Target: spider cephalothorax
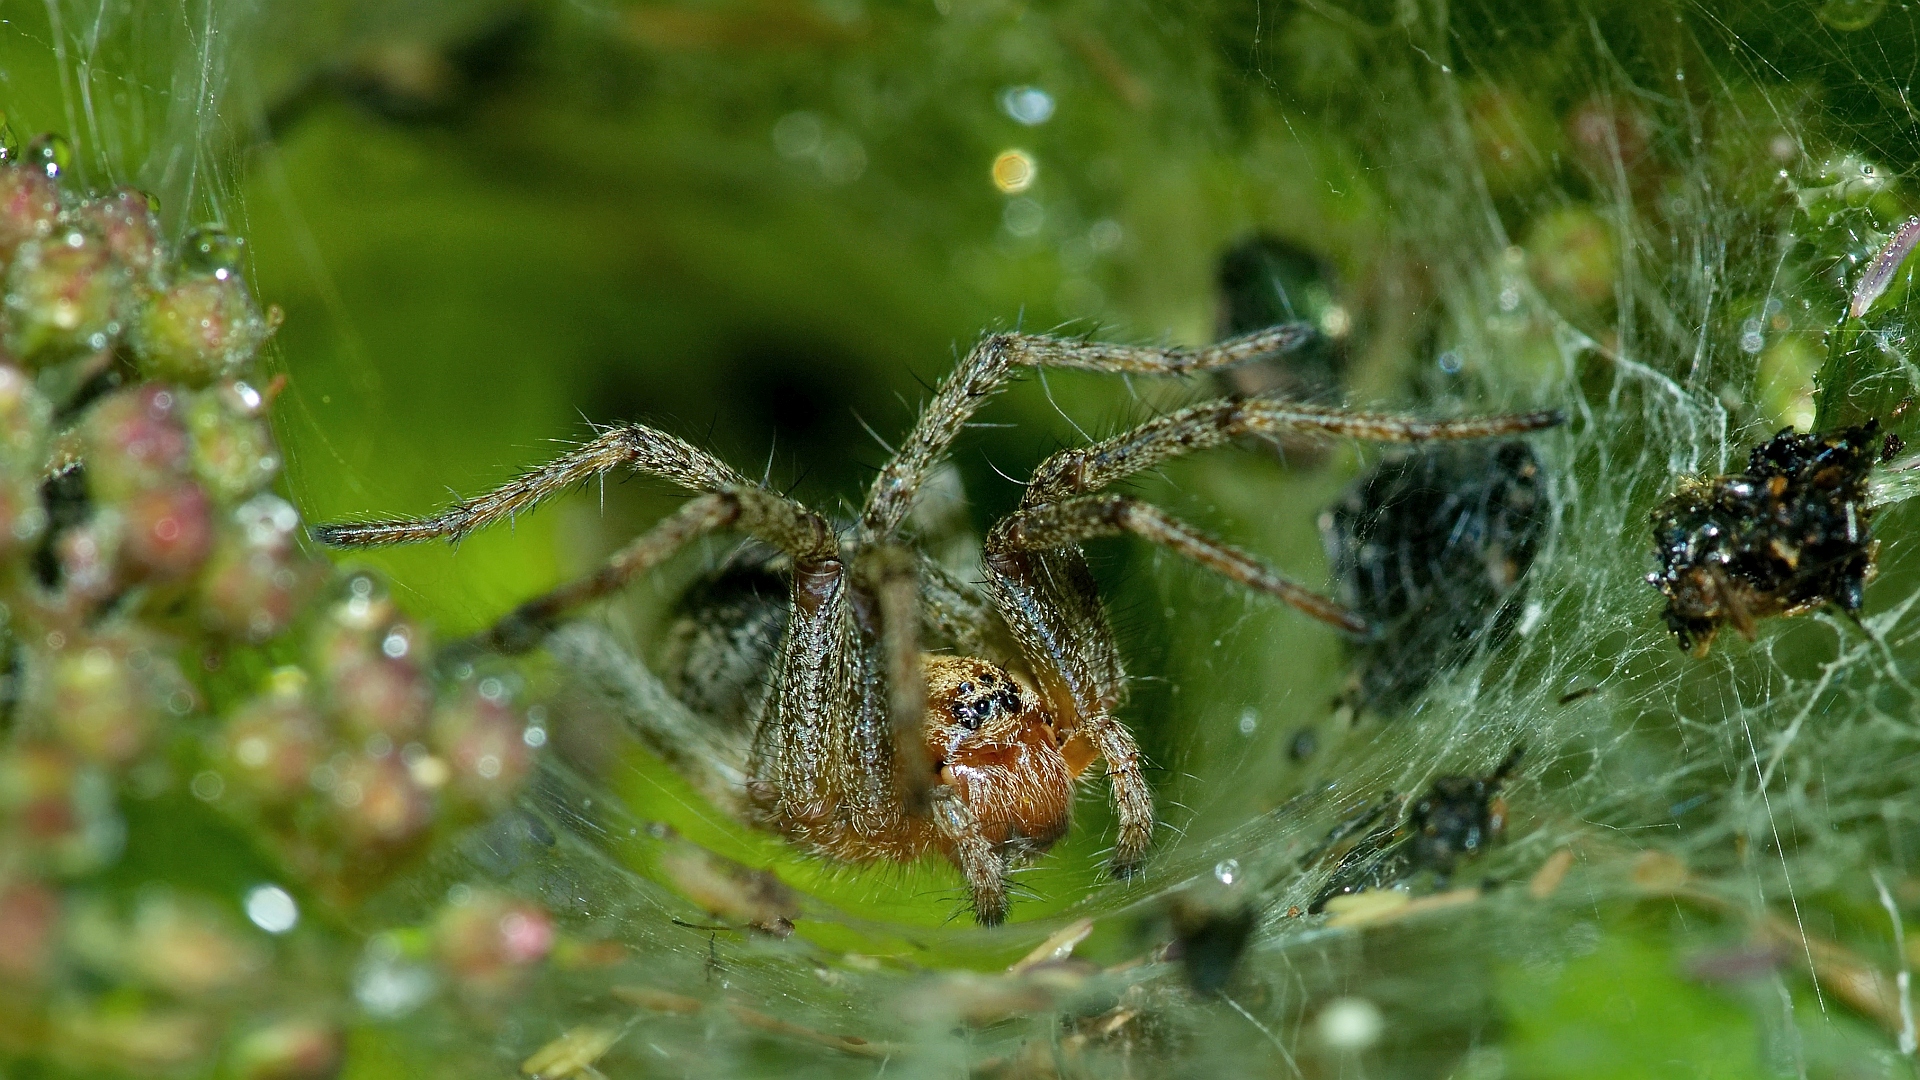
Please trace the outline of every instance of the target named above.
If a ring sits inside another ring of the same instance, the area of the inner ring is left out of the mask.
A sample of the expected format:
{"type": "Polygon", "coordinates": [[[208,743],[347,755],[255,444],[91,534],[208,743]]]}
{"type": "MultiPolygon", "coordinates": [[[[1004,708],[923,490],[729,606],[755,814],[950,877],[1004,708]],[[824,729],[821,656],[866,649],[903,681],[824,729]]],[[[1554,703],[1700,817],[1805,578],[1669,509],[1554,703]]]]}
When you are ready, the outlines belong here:
{"type": "Polygon", "coordinates": [[[1124,875],[1144,858],[1154,823],[1152,798],[1132,735],[1116,716],[1128,687],[1104,609],[1079,544],[1097,537],[1132,533],[1356,635],[1368,630],[1364,620],[1137,498],[1104,493],[1114,484],[1172,458],[1251,436],[1334,435],[1402,442],[1511,434],[1559,424],[1558,412],[1447,421],[1351,413],[1264,396],[1214,400],[1161,416],[1109,440],[1056,453],[1035,470],[1018,508],[987,532],[980,564],[984,588],[946,571],[906,533],[908,516],[972,414],[1023,367],[1055,366],[1124,374],[1182,375],[1220,369],[1292,349],[1312,338],[1310,328],[1288,324],[1196,350],[1120,346],[1025,335],[987,336],[938,388],[899,451],[880,471],[855,522],[839,525],[679,439],[641,424],[618,427],[492,493],[423,520],[326,526],[316,532],[328,544],[355,546],[458,537],[617,467],[668,480],[696,496],[616,555],[598,573],[522,605],[485,636],[492,646],[511,651],[540,645],[566,613],[652,570],[694,538],[720,530],[747,534],[764,550],[705,601],[727,626],[696,621],[675,639],[677,697],[640,665],[561,634],[551,642],[613,693],[631,700],[640,733],[719,802],[828,856],[862,862],[942,853],[965,873],[977,919],[994,924],[1006,915],[1006,871],[1067,832],[1074,782],[1097,760],[1104,761],[1118,820],[1112,867],[1124,875]]]}

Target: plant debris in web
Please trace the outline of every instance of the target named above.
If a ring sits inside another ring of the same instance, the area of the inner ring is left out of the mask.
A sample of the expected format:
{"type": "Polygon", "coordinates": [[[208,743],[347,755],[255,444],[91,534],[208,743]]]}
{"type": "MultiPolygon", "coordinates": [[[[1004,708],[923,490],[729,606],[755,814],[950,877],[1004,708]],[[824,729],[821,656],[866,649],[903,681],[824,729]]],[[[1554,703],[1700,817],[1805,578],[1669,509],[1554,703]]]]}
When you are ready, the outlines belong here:
{"type": "Polygon", "coordinates": [[[1387,459],[1355,483],[1321,519],[1321,531],[1344,602],[1376,628],[1375,639],[1359,646],[1351,694],[1360,706],[1389,712],[1406,706],[1439,675],[1463,665],[1483,643],[1495,646],[1511,633],[1521,606],[1524,578],[1546,529],[1548,511],[1540,462],[1524,442],[1512,441],[1437,447],[1387,459]]]}
{"type": "Polygon", "coordinates": [[[1854,616],[1862,606],[1864,585],[1874,576],[1877,544],[1870,534],[1869,473],[1875,462],[1899,451],[1890,440],[1884,446],[1875,421],[1818,435],[1785,429],[1751,451],[1745,472],[1706,478],[1690,478],[1651,514],[1655,546],[1661,569],[1646,578],[1668,599],[1663,618],[1681,647],[1703,657],[1721,626],[1730,625],[1750,640],[1761,618],[1805,613],[1830,602],[1854,616]]]}
{"type": "Polygon", "coordinates": [[[1524,745],[1516,745],[1493,773],[1483,776],[1443,776],[1402,816],[1397,813],[1403,800],[1390,793],[1363,816],[1336,829],[1319,851],[1322,856],[1338,849],[1351,837],[1393,812],[1394,816],[1341,853],[1329,880],[1309,905],[1309,913],[1320,913],[1334,897],[1393,886],[1425,871],[1433,871],[1436,887],[1444,887],[1460,862],[1476,857],[1504,836],[1508,810],[1500,792],[1524,755],[1524,745]]]}

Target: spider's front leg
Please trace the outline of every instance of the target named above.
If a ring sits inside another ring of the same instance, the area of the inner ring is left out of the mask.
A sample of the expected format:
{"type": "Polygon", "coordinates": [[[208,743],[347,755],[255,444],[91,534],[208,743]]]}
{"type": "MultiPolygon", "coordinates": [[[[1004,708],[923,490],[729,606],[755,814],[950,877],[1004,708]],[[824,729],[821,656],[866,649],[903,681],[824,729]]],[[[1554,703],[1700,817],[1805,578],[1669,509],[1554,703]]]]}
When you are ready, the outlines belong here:
{"type": "Polygon", "coordinates": [[[908,816],[925,817],[929,810],[928,801],[933,783],[933,772],[921,731],[928,701],[919,648],[920,591],[914,554],[902,546],[887,543],[863,551],[855,568],[861,584],[873,598],[879,625],[880,658],[887,686],[887,706],[895,778],[908,816]]]}
{"type": "Polygon", "coordinates": [[[1130,731],[1110,713],[1100,713],[1082,721],[1081,731],[1094,752],[1105,761],[1118,825],[1118,833],[1110,866],[1115,877],[1131,877],[1143,861],[1150,845],[1155,822],[1152,792],[1145,778],[1138,746],[1130,731]]]}
{"type": "Polygon", "coordinates": [[[930,806],[935,829],[950,846],[953,858],[966,878],[976,919],[981,925],[992,926],[1004,921],[1008,908],[1004,863],[984,833],[978,820],[955,789],[946,785],[935,785],[930,793],[930,806]]]}
{"type": "Polygon", "coordinates": [[[1154,826],[1153,801],[1136,742],[1113,714],[1125,696],[1126,682],[1108,620],[1083,554],[1073,546],[1044,552],[1008,548],[1003,531],[997,528],[987,537],[985,565],[991,599],[1019,644],[1055,720],[1069,772],[1078,777],[1096,757],[1105,760],[1119,830],[1110,867],[1116,876],[1128,877],[1144,858],[1154,826]]]}

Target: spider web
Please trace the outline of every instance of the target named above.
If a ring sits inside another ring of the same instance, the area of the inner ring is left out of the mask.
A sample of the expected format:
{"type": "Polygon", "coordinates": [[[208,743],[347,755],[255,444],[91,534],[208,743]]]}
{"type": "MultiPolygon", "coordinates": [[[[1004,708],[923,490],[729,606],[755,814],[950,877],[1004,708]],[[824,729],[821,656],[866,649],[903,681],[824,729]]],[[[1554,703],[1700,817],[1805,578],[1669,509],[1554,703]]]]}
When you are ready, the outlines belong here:
{"type": "MultiPolygon", "coordinates": [[[[650,984],[737,1002],[786,1021],[900,1045],[908,1070],[1021,1054],[1078,1030],[1051,1018],[1136,1007],[1150,1029],[1133,1052],[1177,1054],[1182,1067],[1322,1076],[1355,1065],[1388,1074],[1576,1075],[1527,1041],[1544,1022],[1515,988],[1635,972],[1631,938],[1682,950],[1736,949],[1767,918],[1801,933],[1734,989],[1762,1069],[1800,1075],[1840,1060],[1872,1061],[1897,1035],[1867,1035],[1815,942],[1840,941],[1890,975],[1902,965],[1877,883],[1912,883],[1920,817],[1914,605],[1920,590],[1902,504],[1876,518],[1886,548],[1860,624],[1830,613],[1765,624],[1752,644],[1726,634],[1705,660],[1682,655],[1659,624],[1646,517],[1681,475],[1725,471],[1779,426],[1813,422],[1815,383],[1856,271],[1920,203],[1912,193],[1920,15],[1899,4],[1308,3],[1111,12],[1107,37],[1181,122],[1160,153],[1213,160],[1243,188],[1331,193],[1291,215],[1244,194],[1242,217],[1330,250],[1348,279],[1370,395],[1445,413],[1560,405],[1572,422],[1533,442],[1547,472],[1553,523],[1525,583],[1525,609],[1513,637],[1440,678],[1399,716],[1347,716],[1330,706],[1346,678],[1339,644],[1151,555],[1129,556],[1116,597],[1143,684],[1135,716],[1159,762],[1168,829],[1143,880],[1115,885],[1098,878],[1103,808],[1090,796],[1069,849],[1025,876],[1035,920],[991,935],[903,914],[954,891],[940,871],[855,873],[777,864],[811,893],[824,929],[781,945],[673,925],[668,915],[701,921],[657,866],[631,792],[647,787],[713,827],[703,840],[746,860],[781,858],[739,840],[670,775],[640,765],[614,793],[557,770],[523,817],[494,824],[399,888],[380,914],[404,923],[468,877],[504,878],[627,945],[650,984]],[[1338,823],[1387,792],[1419,793],[1438,775],[1484,773],[1525,742],[1508,843],[1461,874],[1506,882],[1473,904],[1356,932],[1290,916],[1323,882],[1299,862],[1338,823]],[[1226,1007],[1166,990],[1163,968],[1113,973],[1043,993],[1041,1014],[966,1033],[952,1021],[989,991],[937,969],[997,966],[1081,915],[1099,928],[1083,954],[1117,964],[1164,938],[1167,899],[1184,894],[1253,907],[1259,923],[1226,1007]],[[1646,900],[1648,855],[1674,861],[1718,906],[1646,900]],[[1387,1024],[1357,1059],[1328,1018],[1357,1000],[1387,1024]],[[1561,848],[1575,853],[1574,874],[1546,901],[1524,883],[1561,848]],[[1320,751],[1297,761],[1286,750],[1303,729],[1318,733],[1320,751]]],[[[134,182],[160,193],[170,229],[235,212],[247,125],[305,61],[263,46],[288,29],[244,4],[155,5],[48,0],[53,81],[7,74],[16,110],[76,133],[87,182],[134,182]]],[[[479,1041],[504,1063],[578,1024],[632,1025],[620,1069],[656,1054],[687,1075],[732,1075],[773,1060],[764,1026],[616,1010],[588,975],[560,980],[479,1041]]],[[[1212,525],[1274,519],[1272,463],[1205,461],[1171,467],[1148,491],[1212,525]]],[[[1871,394],[1824,406],[1836,424],[1911,389],[1906,274],[1874,308],[1849,367],[1871,394]]],[[[1124,265],[1063,275],[1106,288],[1051,303],[1140,333],[1198,333],[1124,265]]],[[[978,15],[937,24],[929,84],[944,85],[992,32],[1021,40],[1016,23],[978,15]]],[[[1326,506],[1355,468],[1343,458],[1277,482],[1289,505],[1326,506]]],[[[1040,206],[1052,223],[1106,220],[1096,181],[1040,206]]],[[[1285,561],[1311,539],[1309,510],[1246,542],[1285,561]]],[[[399,1022],[416,1043],[456,1044],[462,1022],[430,1009],[399,1022]]],[[[885,117],[848,121],[884,172],[885,117]]],[[[788,1074],[851,1072],[844,1057],[779,1058],[788,1074]]],[[[1087,1067],[1121,1069],[1116,1050],[1087,1067]]]]}

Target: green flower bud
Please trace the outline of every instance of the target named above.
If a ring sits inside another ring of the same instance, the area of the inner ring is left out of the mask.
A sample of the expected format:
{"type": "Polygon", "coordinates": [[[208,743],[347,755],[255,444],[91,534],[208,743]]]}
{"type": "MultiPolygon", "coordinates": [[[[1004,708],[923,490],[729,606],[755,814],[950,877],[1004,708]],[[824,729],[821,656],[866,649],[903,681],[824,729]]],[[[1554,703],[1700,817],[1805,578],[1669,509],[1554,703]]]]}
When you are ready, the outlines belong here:
{"type": "Polygon", "coordinates": [[[337,774],[330,794],[342,832],[354,845],[377,848],[399,847],[423,834],[433,821],[433,804],[430,794],[416,783],[397,752],[383,755],[355,754],[337,774]]]}
{"type": "Polygon", "coordinates": [[[297,666],[287,666],[274,670],[263,693],[235,710],[220,738],[220,755],[231,766],[227,774],[259,801],[272,805],[290,805],[307,792],[312,770],[323,762],[328,750],[325,726],[309,698],[307,674],[297,666]]]}
{"type": "Polygon", "coordinates": [[[12,557],[32,548],[45,530],[47,518],[40,496],[39,484],[30,476],[7,470],[0,472],[0,558],[12,557]]]}
{"type": "Polygon", "coordinates": [[[219,501],[236,502],[270,483],[282,464],[264,419],[235,410],[232,406],[236,399],[228,384],[192,396],[183,416],[190,435],[193,472],[219,501]]]}
{"type": "Polygon", "coordinates": [[[52,742],[21,742],[0,751],[0,820],[11,824],[7,836],[11,851],[25,866],[60,875],[78,875],[92,872],[111,862],[120,852],[125,830],[114,805],[113,786],[99,769],[84,764],[71,750],[52,742]]]}
{"type": "Polygon", "coordinates": [[[236,372],[252,360],[260,345],[278,328],[277,308],[271,317],[261,315],[242,279],[230,273],[224,277],[206,276],[185,277],[162,291],[149,294],[131,329],[137,364],[144,375],[199,387],[236,372]]]}
{"type": "Polygon", "coordinates": [[[127,285],[126,274],[102,240],[78,229],[66,229],[46,238],[27,241],[20,246],[6,276],[7,348],[19,360],[44,366],[105,349],[122,328],[116,314],[127,285]]]}
{"type": "Polygon", "coordinates": [[[240,1039],[233,1049],[233,1073],[240,1080],[329,1080],[339,1074],[344,1058],[344,1034],[338,1026],[324,1019],[282,1019],[249,1032],[240,1039]]]}
{"type": "Polygon", "coordinates": [[[223,528],[200,583],[203,621],[211,628],[255,642],[264,641],[284,631],[325,573],[325,564],[302,553],[294,541],[300,518],[292,506],[272,494],[262,493],[235,510],[227,527],[223,528]]]}
{"type": "Polygon", "coordinates": [[[240,935],[233,921],[209,905],[168,892],[148,894],[139,905],[123,947],[124,964],[143,981],[185,999],[241,990],[266,967],[262,948],[240,935]]]}
{"type": "Polygon", "coordinates": [[[35,388],[31,379],[19,368],[0,364],[0,470],[38,473],[44,461],[52,414],[51,405],[35,388]]]}
{"type": "Polygon", "coordinates": [[[50,675],[51,703],[50,713],[55,733],[85,759],[109,765],[124,765],[142,753],[159,721],[162,705],[152,699],[146,681],[133,669],[131,651],[115,643],[102,642],[70,648],[55,656],[50,675]]]}

